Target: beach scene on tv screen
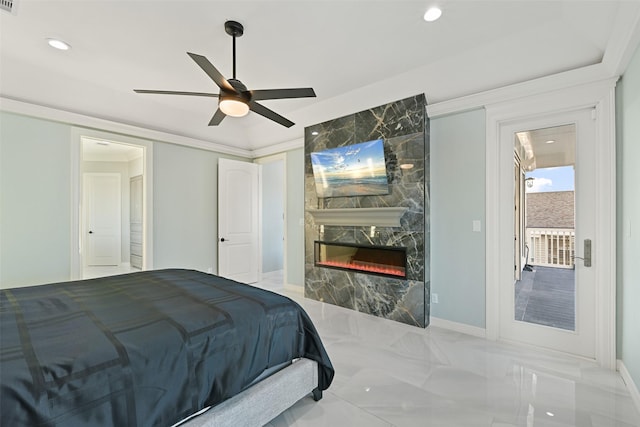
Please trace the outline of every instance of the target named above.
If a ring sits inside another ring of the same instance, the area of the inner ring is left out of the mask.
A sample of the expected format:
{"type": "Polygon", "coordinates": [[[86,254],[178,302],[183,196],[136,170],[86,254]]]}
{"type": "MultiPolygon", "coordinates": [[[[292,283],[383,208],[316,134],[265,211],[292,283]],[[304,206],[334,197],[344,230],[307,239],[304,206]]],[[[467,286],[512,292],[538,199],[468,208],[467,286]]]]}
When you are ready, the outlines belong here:
{"type": "Polygon", "coordinates": [[[388,194],[389,191],[385,163],[383,140],[379,139],[371,141],[310,153],[311,158],[317,195],[322,198],[331,197],[374,195],[388,194]]]}

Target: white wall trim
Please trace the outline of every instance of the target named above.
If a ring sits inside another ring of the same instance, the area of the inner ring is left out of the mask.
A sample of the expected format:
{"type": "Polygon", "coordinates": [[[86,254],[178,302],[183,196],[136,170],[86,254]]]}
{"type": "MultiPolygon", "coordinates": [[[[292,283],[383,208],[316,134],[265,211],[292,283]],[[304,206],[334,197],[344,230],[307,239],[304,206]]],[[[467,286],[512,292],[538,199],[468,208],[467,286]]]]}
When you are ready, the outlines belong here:
{"type": "Polygon", "coordinates": [[[303,148],[304,144],[304,138],[297,138],[292,140],[272,145],[262,148],[256,149],[251,152],[254,159],[255,158],[263,158],[267,156],[292,150],[296,149],[303,148]]]}
{"type": "Polygon", "coordinates": [[[623,380],[628,389],[632,399],[638,412],[640,412],[640,392],[637,385],[634,381],[622,360],[617,360],[617,369],[620,373],[623,380]]]}
{"type": "Polygon", "coordinates": [[[498,88],[427,105],[427,114],[431,118],[484,107],[485,105],[508,101],[533,95],[581,85],[616,76],[622,75],[626,69],[633,55],[640,44],[640,13],[630,13],[628,8],[620,8],[615,22],[627,22],[629,25],[620,25],[615,27],[607,45],[603,59],[599,63],[498,88]]]}
{"type": "Polygon", "coordinates": [[[626,69],[635,51],[640,44],[640,14],[636,13],[631,13],[625,8],[620,7],[615,22],[620,24],[614,26],[605,50],[604,56],[602,62],[609,71],[611,75],[622,75],[626,69]]]}
{"type": "Polygon", "coordinates": [[[254,157],[251,151],[243,149],[169,133],[121,123],[48,107],[16,100],[0,96],[0,110],[4,111],[77,126],[103,130],[109,132],[126,135],[130,135],[134,137],[170,143],[225,154],[248,158],[254,157]]]}
{"type": "Polygon", "coordinates": [[[71,245],[70,249],[71,253],[70,260],[70,280],[78,280],[82,278],[82,264],[80,235],[81,213],[82,208],[80,203],[82,191],[81,167],[82,157],[81,139],[72,131],[72,136],[70,144],[70,200],[71,204],[70,209],[70,232],[71,236],[70,241],[71,245]]]}
{"type": "Polygon", "coordinates": [[[286,282],[285,282],[284,286],[284,290],[289,293],[293,293],[297,296],[303,297],[304,295],[304,286],[294,285],[296,284],[290,284],[286,282]]]}
{"type": "Polygon", "coordinates": [[[465,324],[452,321],[431,316],[429,326],[437,327],[453,331],[462,333],[473,336],[482,338],[486,338],[486,330],[482,328],[465,324]]]}
{"type": "Polygon", "coordinates": [[[511,178],[501,175],[500,151],[501,143],[501,129],[516,121],[592,107],[596,107],[598,156],[609,166],[609,174],[596,177],[601,194],[607,198],[598,202],[600,207],[598,215],[607,219],[607,230],[598,229],[595,234],[599,240],[595,255],[601,259],[608,257],[611,269],[599,269],[596,313],[596,360],[603,367],[615,370],[615,339],[616,333],[615,310],[615,229],[616,225],[615,206],[615,128],[614,95],[617,76],[556,91],[487,106],[486,127],[486,279],[486,320],[487,338],[494,340],[499,339],[499,306],[501,269],[512,263],[508,249],[501,247],[501,223],[506,220],[501,208],[501,181],[511,178]]]}
{"type": "Polygon", "coordinates": [[[552,92],[557,90],[591,83],[612,77],[603,64],[593,65],[531,80],[462,97],[427,105],[427,116],[431,118],[484,107],[486,105],[512,101],[534,95],[552,92]]]}

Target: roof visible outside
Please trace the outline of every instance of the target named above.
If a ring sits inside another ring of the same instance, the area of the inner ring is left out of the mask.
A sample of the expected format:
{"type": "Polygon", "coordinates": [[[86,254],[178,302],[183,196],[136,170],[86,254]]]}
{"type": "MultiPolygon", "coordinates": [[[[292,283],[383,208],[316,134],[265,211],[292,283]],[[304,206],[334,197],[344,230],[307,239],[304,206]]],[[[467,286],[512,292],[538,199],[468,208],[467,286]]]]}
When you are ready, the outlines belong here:
{"type": "Polygon", "coordinates": [[[526,193],[526,226],[530,228],[566,228],[573,229],[575,225],[574,204],[574,191],[562,191],[558,192],[550,192],[526,193]]]}

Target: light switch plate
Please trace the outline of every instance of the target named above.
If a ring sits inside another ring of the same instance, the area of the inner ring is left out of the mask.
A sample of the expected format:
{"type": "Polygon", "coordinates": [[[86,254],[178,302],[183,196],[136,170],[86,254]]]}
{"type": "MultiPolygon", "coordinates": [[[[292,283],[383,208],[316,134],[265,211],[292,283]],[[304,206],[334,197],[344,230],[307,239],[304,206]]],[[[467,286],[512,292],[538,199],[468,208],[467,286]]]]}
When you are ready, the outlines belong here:
{"type": "Polygon", "coordinates": [[[481,232],[481,221],[479,220],[473,220],[472,223],[472,228],[473,232],[481,232]]]}

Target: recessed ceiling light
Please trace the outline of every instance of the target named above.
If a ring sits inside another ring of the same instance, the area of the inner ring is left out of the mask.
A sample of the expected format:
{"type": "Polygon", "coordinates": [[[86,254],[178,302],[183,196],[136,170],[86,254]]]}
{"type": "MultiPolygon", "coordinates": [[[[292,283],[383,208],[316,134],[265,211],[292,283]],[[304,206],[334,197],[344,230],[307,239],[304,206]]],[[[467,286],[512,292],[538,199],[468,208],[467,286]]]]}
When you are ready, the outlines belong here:
{"type": "Polygon", "coordinates": [[[404,170],[412,169],[414,166],[413,164],[409,163],[403,163],[405,164],[400,164],[400,168],[404,170]]]}
{"type": "Polygon", "coordinates": [[[430,8],[429,8],[424,15],[424,20],[428,22],[432,22],[435,21],[440,18],[442,14],[442,10],[435,6],[430,8]]]}
{"type": "Polygon", "coordinates": [[[548,140],[544,143],[548,144],[552,144],[556,142],[555,140],[548,140]]]}
{"type": "Polygon", "coordinates": [[[62,50],[68,50],[72,47],[69,44],[61,40],[52,38],[48,38],[47,41],[50,46],[57,49],[62,50]]]}
{"type": "Polygon", "coordinates": [[[318,131],[313,131],[312,130],[311,135],[315,136],[319,134],[318,131]]]}

